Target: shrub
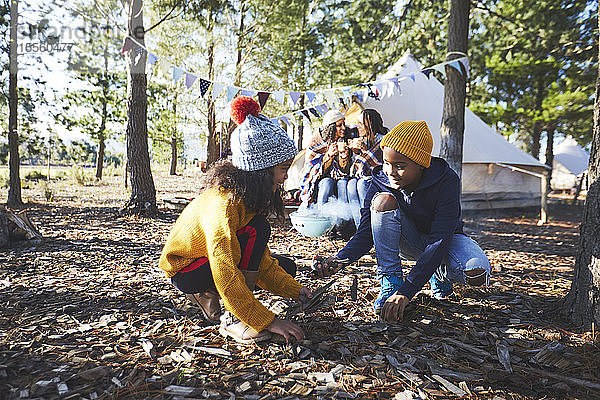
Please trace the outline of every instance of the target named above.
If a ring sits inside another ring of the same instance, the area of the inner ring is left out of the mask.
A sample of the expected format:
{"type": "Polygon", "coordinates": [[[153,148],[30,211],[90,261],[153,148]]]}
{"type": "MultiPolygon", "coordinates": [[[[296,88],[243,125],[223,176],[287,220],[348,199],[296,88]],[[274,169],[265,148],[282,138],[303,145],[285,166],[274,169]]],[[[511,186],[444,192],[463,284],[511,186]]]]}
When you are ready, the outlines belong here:
{"type": "Polygon", "coordinates": [[[87,186],[92,184],[94,180],[94,178],[87,175],[84,168],[81,166],[74,165],[71,170],[71,175],[73,179],[78,185],[83,186],[87,186]]]}
{"type": "Polygon", "coordinates": [[[49,202],[53,200],[53,191],[50,185],[47,181],[42,181],[41,184],[41,188],[43,192],[43,194],[46,200],[49,202]]]}
{"type": "Polygon", "coordinates": [[[31,171],[24,176],[25,180],[36,181],[41,180],[45,180],[48,178],[44,174],[37,170],[32,170],[34,171],[31,171]]]}

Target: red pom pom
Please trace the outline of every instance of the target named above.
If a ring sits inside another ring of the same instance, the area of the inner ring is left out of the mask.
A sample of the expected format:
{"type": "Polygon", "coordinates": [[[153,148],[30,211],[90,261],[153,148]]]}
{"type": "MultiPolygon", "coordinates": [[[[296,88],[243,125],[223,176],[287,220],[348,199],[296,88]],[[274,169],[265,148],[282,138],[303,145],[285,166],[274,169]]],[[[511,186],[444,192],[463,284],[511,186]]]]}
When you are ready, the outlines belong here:
{"type": "Polygon", "coordinates": [[[234,99],[231,104],[231,119],[238,125],[242,124],[248,115],[258,116],[260,111],[260,106],[255,100],[250,97],[246,96],[239,96],[234,99]]]}

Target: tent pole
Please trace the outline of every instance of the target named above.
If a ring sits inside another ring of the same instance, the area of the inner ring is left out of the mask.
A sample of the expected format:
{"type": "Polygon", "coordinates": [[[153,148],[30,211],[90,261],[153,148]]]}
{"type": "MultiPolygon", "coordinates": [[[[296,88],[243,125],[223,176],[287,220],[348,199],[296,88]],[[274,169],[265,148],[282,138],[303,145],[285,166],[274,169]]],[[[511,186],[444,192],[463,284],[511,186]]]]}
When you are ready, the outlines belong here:
{"type": "Polygon", "coordinates": [[[541,179],[541,202],[540,219],[537,224],[539,226],[543,225],[543,224],[547,223],[547,178],[546,178],[548,174],[546,171],[542,174],[545,176],[541,179]]]}

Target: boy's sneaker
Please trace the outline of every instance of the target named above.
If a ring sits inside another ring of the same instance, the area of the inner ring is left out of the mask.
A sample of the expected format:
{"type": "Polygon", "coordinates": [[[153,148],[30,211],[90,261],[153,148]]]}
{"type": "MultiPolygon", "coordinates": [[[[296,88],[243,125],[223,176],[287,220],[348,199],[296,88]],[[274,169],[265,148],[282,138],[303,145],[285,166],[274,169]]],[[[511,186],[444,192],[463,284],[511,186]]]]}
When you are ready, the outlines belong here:
{"type": "Polygon", "coordinates": [[[432,297],[438,300],[442,300],[447,298],[453,294],[453,284],[448,281],[441,281],[433,275],[430,280],[431,289],[432,297]]]}
{"type": "Polygon", "coordinates": [[[403,277],[394,275],[377,275],[381,285],[380,289],[380,293],[373,305],[375,313],[379,315],[382,308],[387,299],[398,291],[403,282],[403,277]]]}

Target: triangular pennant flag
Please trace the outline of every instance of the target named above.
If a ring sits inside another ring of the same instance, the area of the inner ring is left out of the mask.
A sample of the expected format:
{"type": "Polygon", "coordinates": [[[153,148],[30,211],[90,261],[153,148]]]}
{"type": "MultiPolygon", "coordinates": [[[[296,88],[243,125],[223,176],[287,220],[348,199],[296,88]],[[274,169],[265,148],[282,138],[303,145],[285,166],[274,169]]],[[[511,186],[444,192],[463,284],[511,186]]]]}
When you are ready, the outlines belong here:
{"type": "Polygon", "coordinates": [[[290,92],[289,94],[292,101],[295,106],[296,104],[299,99],[301,95],[301,93],[299,92],[290,92]]]}
{"type": "Polygon", "coordinates": [[[357,99],[360,103],[364,102],[365,98],[365,91],[366,90],[362,89],[355,93],[357,99]]]}
{"type": "Polygon", "coordinates": [[[262,109],[263,109],[271,93],[267,92],[258,92],[259,104],[261,108],[262,109]]]}
{"type": "Polygon", "coordinates": [[[210,81],[200,78],[199,81],[199,86],[201,93],[202,98],[208,90],[209,87],[211,83],[210,81]]]}
{"type": "Polygon", "coordinates": [[[317,112],[319,115],[320,118],[324,113],[322,104],[317,106],[313,108],[317,111],[317,112]]]}
{"type": "Polygon", "coordinates": [[[454,60],[449,62],[446,64],[452,67],[457,70],[460,74],[464,76],[464,74],[462,70],[462,66],[460,62],[458,60],[454,60]]]}
{"type": "Polygon", "coordinates": [[[318,118],[319,116],[320,118],[320,115],[315,108],[309,108],[308,112],[309,111],[310,112],[318,118]]]}
{"type": "Polygon", "coordinates": [[[302,109],[304,110],[301,110],[301,112],[310,122],[311,120],[310,115],[306,109],[302,109]]]}
{"type": "Polygon", "coordinates": [[[458,60],[464,69],[464,70],[468,79],[469,75],[470,77],[470,71],[469,62],[467,57],[465,57],[458,59],[458,60]]]}
{"type": "Polygon", "coordinates": [[[158,61],[160,71],[165,75],[168,75],[171,67],[171,64],[167,61],[162,59],[158,61]]]}
{"type": "Polygon", "coordinates": [[[147,64],[149,64],[151,66],[155,64],[158,59],[158,57],[152,53],[149,52],[147,58],[147,64]]]}
{"type": "Polygon", "coordinates": [[[383,83],[379,82],[374,84],[379,93],[377,94],[382,97],[383,97],[385,92],[385,85],[383,83]]]}
{"type": "Polygon", "coordinates": [[[420,71],[429,79],[431,74],[434,71],[431,69],[425,69],[420,71]]]}
{"type": "Polygon", "coordinates": [[[315,100],[316,96],[316,92],[306,92],[306,96],[309,102],[311,103],[315,100]]]}
{"type": "Polygon", "coordinates": [[[342,90],[344,97],[349,97],[350,95],[350,91],[351,87],[349,86],[345,86],[347,87],[343,87],[342,90]]]}
{"type": "Polygon", "coordinates": [[[236,96],[239,90],[237,87],[229,86],[227,88],[227,102],[231,102],[236,96]]]}
{"type": "Polygon", "coordinates": [[[281,120],[288,126],[290,125],[290,123],[289,119],[285,116],[282,116],[278,118],[281,120]]]}
{"type": "Polygon", "coordinates": [[[326,112],[330,110],[329,106],[327,104],[323,104],[322,106],[323,114],[327,113],[326,112]]]}
{"type": "Polygon", "coordinates": [[[134,45],[134,41],[129,37],[125,37],[121,50],[121,55],[123,55],[132,49],[134,45]]]}
{"type": "Polygon", "coordinates": [[[186,72],[185,75],[185,85],[188,89],[193,85],[197,78],[198,77],[193,74],[186,72]]]}
{"type": "Polygon", "coordinates": [[[219,95],[225,86],[225,85],[221,83],[213,82],[212,97],[214,101],[219,95]]]}
{"type": "Polygon", "coordinates": [[[437,71],[441,73],[444,77],[445,75],[445,65],[443,64],[440,64],[430,67],[437,71]]]}
{"type": "Polygon", "coordinates": [[[243,96],[254,97],[256,95],[256,91],[251,90],[247,89],[242,89],[241,93],[243,96]]]}
{"type": "Polygon", "coordinates": [[[178,67],[174,66],[173,69],[172,74],[172,78],[175,83],[179,80],[184,73],[185,71],[182,69],[178,67]]]}
{"type": "Polygon", "coordinates": [[[327,103],[333,106],[334,105],[336,101],[335,91],[334,89],[330,89],[323,92],[323,93],[327,103]]]}
{"type": "Polygon", "coordinates": [[[287,92],[281,91],[277,91],[272,93],[272,97],[281,104],[283,104],[285,101],[285,93],[287,92]]]}

